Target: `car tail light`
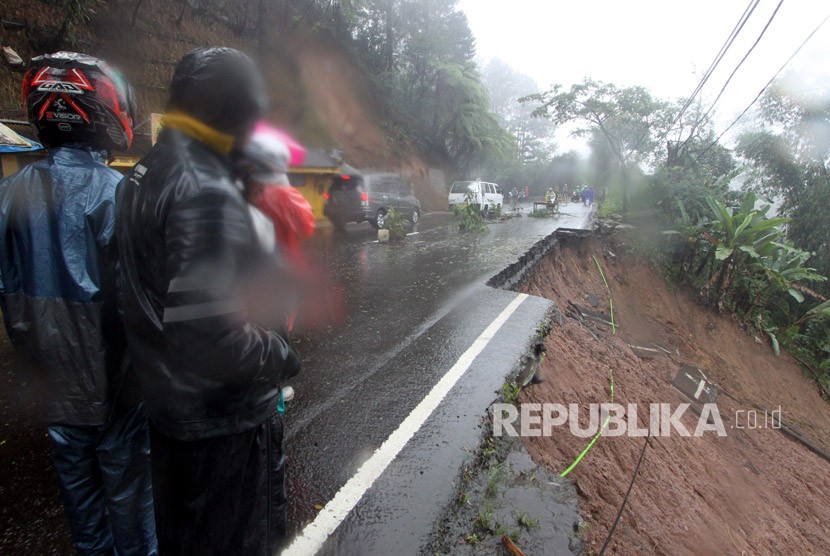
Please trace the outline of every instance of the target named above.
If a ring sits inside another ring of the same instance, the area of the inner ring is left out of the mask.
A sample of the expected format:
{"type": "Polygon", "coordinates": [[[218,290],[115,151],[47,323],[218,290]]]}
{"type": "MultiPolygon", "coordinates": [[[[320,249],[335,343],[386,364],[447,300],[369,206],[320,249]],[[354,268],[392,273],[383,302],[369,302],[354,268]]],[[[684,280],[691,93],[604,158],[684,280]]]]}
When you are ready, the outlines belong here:
{"type": "Polygon", "coordinates": [[[328,201],[330,199],[330,195],[327,191],[325,194],[324,192],[324,200],[328,201]]]}
{"type": "Polygon", "coordinates": [[[369,199],[368,193],[364,192],[362,192],[361,195],[361,201],[363,205],[368,205],[369,199]]]}

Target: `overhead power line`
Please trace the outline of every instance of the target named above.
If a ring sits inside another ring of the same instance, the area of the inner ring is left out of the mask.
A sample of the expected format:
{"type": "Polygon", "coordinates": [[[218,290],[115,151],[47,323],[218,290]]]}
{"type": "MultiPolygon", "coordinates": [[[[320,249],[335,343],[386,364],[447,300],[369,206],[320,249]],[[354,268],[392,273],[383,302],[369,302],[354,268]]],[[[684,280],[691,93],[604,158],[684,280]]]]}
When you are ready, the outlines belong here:
{"type": "Polygon", "coordinates": [[[758,44],[775,18],[784,0],[780,0],[772,14],[756,40],[733,70],[720,90],[715,99],[707,110],[695,123],[689,136],[677,149],[678,154],[693,137],[696,130],[700,125],[706,121],[709,115],[715,107],[734,76],[750,55],[758,44]]]}
{"type": "Polygon", "coordinates": [[[711,143],[699,154],[695,161],[699,161],[714,145],[718,143],[723,136],[740,120],[761,97],[764,93],[786,67],[795,57],[807,43],[830,18],[830,12],[814,29],[764,86],[753,100],[749,104],[727,128],[711,143]]]}
{"type": "MultiPolygon", "coordinates": [[[[689,96],[672,122],[657,139],[658,144],[666,138],[676,123],[679,122],[685,112],[689,107],[712,75],[756,8],[761,0],[750,0],[742,14],[704,74],[692,93],[689,96]]],[[[638,148],[649,134],[650,130],[647,126],[647,128],[636,144],[638,148]]]]}
{"type": "Polygon", "coordinates": [[[700,81],[679,112],[663,136],[663,138],[667,135],[669,131],[681,118],[683,114],[692,103],[714,72],[733,43],[760,2],[760,0],[750,0],[748,5],[712,62],[700,81]]]}

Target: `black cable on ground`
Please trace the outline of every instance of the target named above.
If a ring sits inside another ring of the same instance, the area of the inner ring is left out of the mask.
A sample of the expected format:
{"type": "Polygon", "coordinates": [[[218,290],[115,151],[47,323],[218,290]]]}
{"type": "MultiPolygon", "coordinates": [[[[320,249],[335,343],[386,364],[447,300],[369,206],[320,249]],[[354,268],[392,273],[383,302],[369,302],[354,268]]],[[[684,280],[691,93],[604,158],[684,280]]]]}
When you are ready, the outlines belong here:
{"type": "Polygon", "coordinates": [[[610,543],[612,537],[621,518],[622,513],[624,510],[638,474],[647,448],[651,437],[649,427],[649,433],[640,455],[639,459],[626,494],[618,511],[614,522],[599,553],[599,556],[603,556],[610,543]]]}
{"type": "MultiPolygon", "coordinates": [[[[774,427],[776,421],[773,417],[773,427],[792,440],[802,445],[815,454],[829,462],[830,462],[830,453],[803,436],[802,434],[793,428],[781,418],[777,419],[778,427],[774,427]]],[[[715,384],[720,392],[740,405],[752,407],[755,410],[764,412],[766,414],[773,414],[770,410],[758,404],[745,400],[740,400],[731,394],[720,386],[715,384]]]]}

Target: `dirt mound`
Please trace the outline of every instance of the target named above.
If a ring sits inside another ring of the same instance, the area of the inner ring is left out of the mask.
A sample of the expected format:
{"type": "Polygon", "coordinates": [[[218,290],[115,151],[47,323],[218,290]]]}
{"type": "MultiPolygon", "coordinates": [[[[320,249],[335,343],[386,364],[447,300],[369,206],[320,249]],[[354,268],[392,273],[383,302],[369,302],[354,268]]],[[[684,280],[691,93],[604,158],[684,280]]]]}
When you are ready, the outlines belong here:
{"type": "Polygon", "coordinates": [[[374,99],[378,92],[371,87],[370,78],[357,68],[343,52],[331,46],[317,43],[308,43],[297,49],[296,61],[299,71],[302,87],[316,111],[320,124],[336,144],[343,146],[345,158],[349,163],[364,169],[373,169],[397,172],[413,181],[416,196],[421,200],[424,210],[433,210],[446,207],[447,195],[441,184],[430,183],[429,168],[418,156],[413,154],[415,150],[402,144],[402,139],[393,137],[378,124],[382,118],[377,112],[377,103],[374,99]]]}
{"type": "MultiPolygon", "coordinates": [[[[669,403],[673,409],[688,400],[669,383],[684,363],[698,367],[721,389],[717,404],[728,436],[722,438],[711,432],[699,438],[673,436],[652,438],[636,482],[610,547],[620,554],[706,554],[830,554],[825,521],[830,512],[830,463],[764,422],[763,412],[757,415],[757,429],[747,429],[747,413],[737,413],[759,407],[782,410],[784,420],[795,424],[813,443],[826,449],[830,444],[830,404],[821,399],[816,388],[789,356],[776,357],[768,346],[760,345],[731,319],[699,305],[689,293],[669,291],[662,276],[625,254],[623,244],[577,239],[566,241],[540,264],[527,283],[525,292],[554,299],[565,316],[546,341],[547,357],[538,374],[545,381],[524,391],[520,402],[580,404],[580,424],[588,425],[587,404],[609,402],[610,372],[613,368],[615,403],[638,403],[636,418],[640,427],[648,427],[649,403],[669,403]],[[611,333],[607,291],[592,256],[600,261],[610,285],[618,331],[611,333]],[[640,359],[629,345],[649,346],[648,359],[640,359]]],[[[583,531],[589,553],[599,551],[617,514],[646,438],[601,437],[570,475],[582,499],[583,531]]],[[[566,427],[556,427],[551,437],[527,438],[525,443],[536,462],[560,473],[580,454],[590,440],[573,436],[566,427]]],[[[698,423],[698,416],[688,410],[681,421],[691,432],[698,423]]]]}

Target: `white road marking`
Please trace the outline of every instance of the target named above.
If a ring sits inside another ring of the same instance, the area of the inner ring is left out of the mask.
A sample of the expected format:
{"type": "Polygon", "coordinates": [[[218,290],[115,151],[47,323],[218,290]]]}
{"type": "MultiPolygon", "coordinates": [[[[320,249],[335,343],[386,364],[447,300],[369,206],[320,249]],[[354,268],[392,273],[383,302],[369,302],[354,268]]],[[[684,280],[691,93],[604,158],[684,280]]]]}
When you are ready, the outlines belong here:
{"type": "Polygon", "coordinates": [[[498,331],[529,295],[520,293],[488,326],[398,427],[325,506],[316,517],[291,544],[283,553],[284,556],[309,556],[317,553],[330,535],[334,532],[373,484],[417,432],[492,339],[498,331]]]}
{"type": "Polygon", "coordinates": [[[695,399],[699,399],[699,398],[703,391],[706,385],[705,381],[701,380],[695,393],[694,396],[695,399]]]}

